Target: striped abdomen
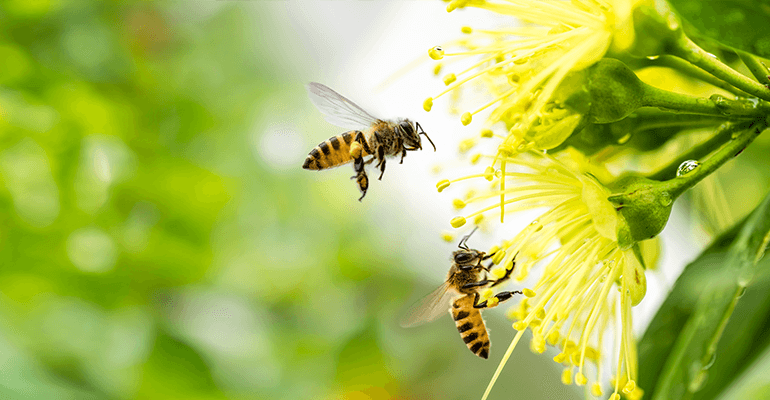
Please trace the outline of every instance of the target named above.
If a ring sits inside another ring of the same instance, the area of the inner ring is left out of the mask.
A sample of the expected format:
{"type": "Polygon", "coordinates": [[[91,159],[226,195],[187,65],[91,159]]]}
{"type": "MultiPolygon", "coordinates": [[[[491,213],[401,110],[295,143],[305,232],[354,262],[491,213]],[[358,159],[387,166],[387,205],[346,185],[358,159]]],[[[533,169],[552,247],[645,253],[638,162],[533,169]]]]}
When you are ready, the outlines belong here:
{"type": "Polygon", "coordinates": [[[487,360],[489,353],[490,343],[487,331],[479,309],[473,308],[474,296],[467,295],[458,299],[453,303],[450,311],[463,340],[471,351],[478,356],[487,360]]]}
{"type": "MultiPolygon", "coordinates": [[[[350,146],[356,136],[356,131],[349,131],[333,137],[321,143],[312,150],[307,157],[303,165],[303,169],[318,170],[335,167],[349,162],[353,159],[350,154],[350,146]]],[[[369,155],[364,150],[362,155],[369,155]]]]}

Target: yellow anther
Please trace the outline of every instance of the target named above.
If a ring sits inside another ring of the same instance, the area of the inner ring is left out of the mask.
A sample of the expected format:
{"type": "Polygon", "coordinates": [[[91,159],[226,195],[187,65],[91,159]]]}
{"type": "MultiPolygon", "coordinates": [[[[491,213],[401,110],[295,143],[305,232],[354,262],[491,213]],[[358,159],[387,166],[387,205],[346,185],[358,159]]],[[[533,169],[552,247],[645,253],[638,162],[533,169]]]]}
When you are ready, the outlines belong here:
{"type": "Polygon", "coordinates": [[[532,319],[529,324],[530,327],[533,328],[537,327],[541,325],[542,321],[538,319],[532,319]]]}
{"type": "Polygon", "coordinates": [[[491,270],[491,275],[496,279],[500,279],[505,276],[506,272],[506,269],[501,267],[499,268],[495,268],[491,270]]]}
{"type": "Polygon", "coordinates": [[[472,121],[472,116],[470,112],[466,112],[462,114],[461,119],[461,123],[465,126],[469,125],[472,121]]]}
{"type": "Polygon", "coordinates": [[[587,383],[587,379],[584,374],[583,374],[580,372],[578,372],[575,377],[575,383],[579,386],[583,386],[587,383]]]}
{"type": "Polygon", "coordinates": [[[540,354],[544,353],[545,349],[545,343],[541,336],[540,338],[538,335],[534,336],[530,343],[530,348],[532,352],[540,354]]]}
{"type": "Polygon", "coordinates": [[[439,181],[436,185],[438,192],[442,192],[445,189],[450,186],[450,181],[446,179],[439,181]]]}
{"type": "Polygon", "coordinates": [[[475,217],[474,218],[474,224],[478,225],[482,222],[484,218],[483,214],[480,214],[475,217]]]}
{"type": "Polygon", "coordinates": [[[516,321],[512,326],[515,330],[520,331],[524,330],[527,328],[527,324],[523,321],[516,321]]]}
{"type": "Polygon", "coordinates": [[[577,347],[575,343],[573,341],[569,340],[564,347],[564,352],[568,354],[572,354],[575,351],[577,347]]]}
{"type": "Polygon", "coordinates": [[[470,162],[473,164],[477,164],[481,157],[481,155],[480,153],[476,153],[470,157],[470,162]]]}
{"type": "Polygon", "coordinates": [[[544,318],[546,314],[544,308],[543,310],[542,308],[537,310],[536,315],[537,318],[542,319],[544,318]]]}
{"type": "Polygon", "coordinates": [[[461,209],[465,207],[466,205],[465,201],[464,201],[460,199],[454,199],[453,202],[454,207],[457,209],[461,209]]]}
{"type": "Polygon", "coordinates": [[[440,72],[442,68],[442,64],[438,63],[434,66],[433,74],[437,76],[440,72]]]}
{"type": "Polygon", "coordinates": [[[553,331],[548,335],[547,340],[548,344],[552,346],[556,345],[560,339],[560,335],[558,331],[553,331]]]}
{"type": "Polygon", "coordinates": [[[491,166],[487,166],[484,173],[485,180],[492,181],[495,175],[495,170],[491,166]]]}
{"type": "Polygon", "coordinates": [[[484,129],[480,132],[480,136],[483,138],[492,138],[493,136],[493,131],[489,129],[484,129]]]}
{"type": "Polygon", "coordinates": [[[469,34],[472,33],[472,28],[468,26],[464,26],[461,28],[461,32],[465,34],[469,34]]]}
{"type": "Polygon", "coordinates": [[[586,350],[585,354],[586,358],[596,361],[599,361],[600,357],[599,352],[595,349],[591,347],[587,347],[586,350]]]}
{"type": "Polygon", "coordinates": [[[601,397],[603,393],[602,394],[602,389],[600,384],[598,383],[594,383],[592,386],[591,391],[592,395],[596,397],[601,397]]]}
{"type": "Polygon", "coordinates": [[[450,73],[445,76],[444,75],[443,81],[447,86],[451,84],[456,81],[456,77],[454,73],[450,73]]]}
{"type": "Polygon", "coordinates": [[[450,232],[446,231],[444,231],[441,233],[441,237],[444,241],[449,242],[453,242],[455,238],[454,234],[450,232]]]}
{"type": "Polygon", "coordinates": [[[621,400],[621,398],[619,394],[617,393],[613,393],[608,400],[621,400]]]}
{"type": "Polygon", "coordinates": [[[525,296],[529,298],[536,296],[536,294],[533,290],[526,288],[525,287],[522,291],[525,296]]]}
{"type": "Polygon", "coordinates": [[[435,59],[433,60],[438,60],[442,59],[444,55],[444,51],[442,47],[440,46],[436,46],[432,48],[431,48],[428,53],[430,58],[435,59]]]}
{"type": "Polygon", "coordinates": [[[571,368],[568,368],[563,371],[561,379],[563,384],[567,385],[571,385],[572,383],[572,372],[571,368]]]}
{"type": "Polygon", "coordinates": [[[501,249],[500,246],[496,245],[494,245],[488,250],[487,254],[495,254],[497,252],[501,249]]]}
{"type": "Polygon", "coordinates": [[[356,141],[351,144],[350,149],[350,156],[354,158],[359,158],[363,149],[362,145],[358,142],[356,141]]]}
{"type": "Polygon", "coordinates": [[[636,389],[635,381],[633,380],[629,380],[625,385],[622,390],[622,391],[624,394],[628,394],[632,392],[636,389]]]}
{"type": "Polygon", "coordinates": [[[579,366],[580,364],[580,352],[578,351],[574,351],[571,353],[570,360],[573,365],[579,366]]]}
{"type": "Polygon", "coordinates": [[[505,251],[501,250],[497,252],[496,252],[492,258],[493,263],[497,265],[500,264],[505,256],[505,251]]]}
{"type": "Polygon", "coordinates": [[[451,226],[455,227],[453,228],[458,228],[464,225],[465,225],[466,221],[465,217],[460,216],[453,218],[450,222],[451,226]]]}
{"type": "Polygon", "coordinates": [[[469,138],[462,140],[459,144],[459,152],[461,153],[465,153],[471,149],[475,146],[477,142],[477,138],[469,138]]]}
{"type": "Polygon", "coordinates": [[[566,359],[566,355],[563,353],[559,353],[552,359],[557,363],[563,363],[566,359]]]}
{"type": "Polygon", "coordinates": [[[423,103],[423,107],[426,112],[430,112],[432,108],[433,104],[433,98],[429,97],[425,99],[423,103]]]}

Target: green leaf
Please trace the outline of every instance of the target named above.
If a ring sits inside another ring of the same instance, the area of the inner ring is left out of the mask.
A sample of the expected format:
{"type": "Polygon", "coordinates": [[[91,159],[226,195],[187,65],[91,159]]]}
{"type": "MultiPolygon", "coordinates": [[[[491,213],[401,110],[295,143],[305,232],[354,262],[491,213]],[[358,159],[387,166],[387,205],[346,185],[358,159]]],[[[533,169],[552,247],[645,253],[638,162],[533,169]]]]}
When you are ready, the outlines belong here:
{"type": "Polygon", "coordinates": [[[709,378],[709,370],[714,364],[718,345],[729,320],[741,298],[760,270],[757,265],[770,237],[770,196],[768,196],[745,222],[726,253],[720,253],[720,246],[713,246],[687,268],[640,343],[640,386],[653,395],[651,399],[689,398],[705,387],[709,378]],[[653,379],[655,371],[660,371],[659,378],[653,379]]]}
{"type": "Polygon", "coordinates": [[[716,40],[720,43],[764,57],[770,56],[770,29],[767,28],[770,23],[770,0],[669,0],[680,16],[688,23],[685,28],[689,35],[696,37],[700,35],[716,40]]]}

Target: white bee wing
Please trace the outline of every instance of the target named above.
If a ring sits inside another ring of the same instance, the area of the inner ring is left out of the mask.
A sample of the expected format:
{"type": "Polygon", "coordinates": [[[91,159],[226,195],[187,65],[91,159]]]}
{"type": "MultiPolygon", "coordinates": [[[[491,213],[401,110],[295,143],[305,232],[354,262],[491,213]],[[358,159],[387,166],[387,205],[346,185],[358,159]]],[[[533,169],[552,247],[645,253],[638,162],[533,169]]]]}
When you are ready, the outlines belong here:
{"type": "Polygon", "coordinates": [[[314,105],[324,114],[326,121],[340,127],[347,129],[359,129],[368,127],[375,123],[378,119],[368,113],[350,100],[341,95],[323,84],[311,82],[307,86],[309,96],[314,105]]]}
{"type": "Polygon", "coordinates": [[[450,290],[448,282],[445,283],[413,305],[399,324],[404,328],[417,326],[434,320],[441,316],[446,314],[449,310],[451,301],[459,295],[454,290],[450,290]]]}

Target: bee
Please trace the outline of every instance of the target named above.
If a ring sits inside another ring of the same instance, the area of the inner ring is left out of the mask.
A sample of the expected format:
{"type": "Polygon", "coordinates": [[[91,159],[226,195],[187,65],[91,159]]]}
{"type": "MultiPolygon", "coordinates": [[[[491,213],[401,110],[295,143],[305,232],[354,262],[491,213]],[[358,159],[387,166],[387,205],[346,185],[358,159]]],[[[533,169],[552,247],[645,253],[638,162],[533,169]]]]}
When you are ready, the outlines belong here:
{"type": "Polygon", "coordinates": [[[515,266],[515,261],[507,268],[504,276],[498,279],[491,279],[489,272],[493,264],[484,267],[481,262],[488,259],[495,255],[468,248],[466,242],[475,230],[463,238],[458,245],[459,250],[453,252],[453,263],[450,269],[445,283],[428,295],[408,312],[401,325],[405,327],[410,327],[433,321],[448,310],[454,320],[461,337],[471,352],[484,359],[489,358],[490,340],[480,310],[493,307],[511,298],[516,294],[522,294],[522,291],[502,291],[484,301],[480,301],[480,293],[482,289],[494,287],[508,280],[515,266]]]}
{"type": "Polygon", "coordinates": [[[370,182],[363,167],[376,159],[379,163],[374,167],[380,169],[380,181],[384,173],[387,157],[401,156],[400,164],[402,163],[407,151],[422,150],[420,135],[425,135],[435,150],[435,145],[418,123],[405,118],[394,121],[383,120],[373,116],[351,101],[328,87],[319,83],[312,82],[307,87],[311,101],[324,115],[328,122],[347,129],[353,129],[322,142],[311,151],[304,162],[303,169],[320,170],[339,166],[352,161],[356,175],[350,178],[355,179],[361,193],[360,202],[366,194],[370,182]],[[367,160],[363,160],[366,156],[372,156],[367,160]]]}

